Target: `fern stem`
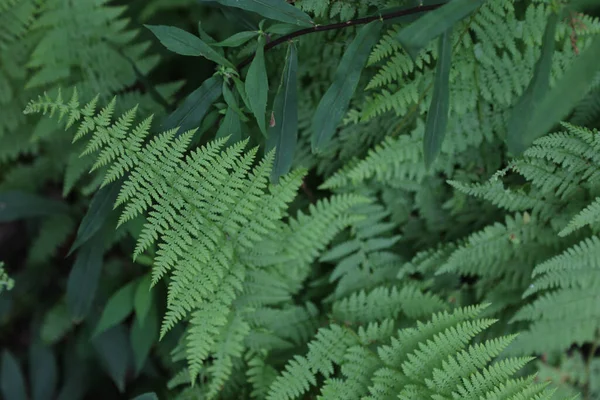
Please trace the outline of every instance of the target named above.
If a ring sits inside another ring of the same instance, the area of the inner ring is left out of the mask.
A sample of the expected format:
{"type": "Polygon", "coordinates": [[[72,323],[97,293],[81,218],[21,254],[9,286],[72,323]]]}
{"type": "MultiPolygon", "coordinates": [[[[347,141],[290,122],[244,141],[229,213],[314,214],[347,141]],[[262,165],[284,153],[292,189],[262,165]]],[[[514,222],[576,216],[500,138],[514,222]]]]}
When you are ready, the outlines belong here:
{"type": "MultiPolygon", "coordinates": [[[[379,15],[371,16],[343,22],[325,25],[316,25],[312,27],[299,30],[283,36],[269,43],[264,47],[264,51],[266,52],[279,45],[293,39],[301,36],[318,32],[323,32],[333,30],[343,29],[354,26],[363,25],[378,20],[385,21],[423,12],[432,11],[447,3],[441,3],[439,4],[428,5],[419,6],[379,15]]],[[[237,67],[238,71],[242,69],[251,63],[255,55],[253,54],[241,62],[237,67]]]]}

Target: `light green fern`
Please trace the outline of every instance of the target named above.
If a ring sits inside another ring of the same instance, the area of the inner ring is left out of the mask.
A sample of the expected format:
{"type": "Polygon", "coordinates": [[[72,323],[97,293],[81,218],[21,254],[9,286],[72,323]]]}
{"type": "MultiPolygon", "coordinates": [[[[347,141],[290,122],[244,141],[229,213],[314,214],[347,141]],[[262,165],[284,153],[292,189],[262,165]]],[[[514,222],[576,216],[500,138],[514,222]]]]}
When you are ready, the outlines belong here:
{"type": "Polygon", "coordinates": [[[537,385],[531,379],[512,378],[531,358],[511,358],[493,361],[514,339],[513,335],[474,344],[470,344],[474,337],[491,326],[495,321],[478,317],[485,307],[478,306],[436,314],[426,323],[418,323],[416,327],[403,329],[394,334],[389,323],[373,324],[355,331],[347,327],[335,325],[321,329],[309,347],[306,357],[296,356],[273,383],[267,399],[288,399],[301,398],[317,381],[317,374],[326,379],[320,390],[320,399],[382,399],[386,398],[417,399],[434,398],[438,399],[521,398],[525,399],[552,398],[552,392],[545,389],[545,384],[537,385]]]}

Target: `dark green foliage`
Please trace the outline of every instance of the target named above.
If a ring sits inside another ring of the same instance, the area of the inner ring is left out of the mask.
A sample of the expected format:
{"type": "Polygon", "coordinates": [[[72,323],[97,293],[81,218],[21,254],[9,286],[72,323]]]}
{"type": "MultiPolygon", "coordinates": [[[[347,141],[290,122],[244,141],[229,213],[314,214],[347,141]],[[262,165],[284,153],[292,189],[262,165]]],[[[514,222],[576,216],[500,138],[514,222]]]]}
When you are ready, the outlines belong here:
{"type": "Polygon", "coordinates": [[[10,399],[395,399],[593,399],[599,397],[600,283],[600,69],[597,60],[600,26],[597,3],[585,1],[494,0],[485,1],[353,0],[218,0],[214,1],[0,0],[0,343],[0,397],[10,399]]]}

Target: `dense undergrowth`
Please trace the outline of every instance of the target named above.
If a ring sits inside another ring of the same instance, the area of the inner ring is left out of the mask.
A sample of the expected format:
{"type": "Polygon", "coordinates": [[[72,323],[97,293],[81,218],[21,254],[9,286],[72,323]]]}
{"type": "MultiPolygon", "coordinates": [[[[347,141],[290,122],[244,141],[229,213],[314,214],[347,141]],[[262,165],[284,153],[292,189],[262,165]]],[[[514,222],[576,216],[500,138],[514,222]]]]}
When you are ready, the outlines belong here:
{"type": "Polygon", "coordinates": [[[594,0],[375,0],[217,1],[0,0],[0,394],[8,400],[124,398],[153,399],[600,399],[600,237],[600,66],[600,8],[594,0]]]}

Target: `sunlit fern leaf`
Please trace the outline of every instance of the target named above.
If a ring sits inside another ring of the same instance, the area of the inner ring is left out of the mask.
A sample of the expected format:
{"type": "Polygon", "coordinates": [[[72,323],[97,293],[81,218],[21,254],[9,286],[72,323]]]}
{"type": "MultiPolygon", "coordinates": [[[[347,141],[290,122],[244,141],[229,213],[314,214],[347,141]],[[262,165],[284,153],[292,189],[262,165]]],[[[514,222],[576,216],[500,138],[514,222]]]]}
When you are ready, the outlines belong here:
{"type": "MultiPolygon", "coordinates": [[[[113,118],[116,99],[95,115],[95,102],[90,103],[81,111],[75,94],[70,103],[65,104],[60,96],[55,102],[47,96],[29,104],[26,112],[45,112],[58,113],[60,118],[69,115],[69,123],[82,120],[75,137],[82,141],[85,135],[91,134],[84,153],[98,153],[96,165],[110,168],[104,184],[126,174],[127,178],[119,194],[116,205],[124,204],[120,219],[121,224],[141,214],[148,214],[147,221],[138,240],[135,255],[141,254],[146,248],[160,239],[154,262],[153,279],[155,283],[169,271],[171,277],[167,299],[167,310],[161,330],[161,337],[179,321],[189,316],[187,353],[192,379],[198,374],[230,312],[233,302],[242,291],[247,266],[238,261],[238,254],[250,249],[275,229],[282,228],[275,222],[282,218],[287,204],[294,198],[304,172],[296,171],[283,177],[278,185],[270,185],[268,180],[273,160],[273,151],[252,168],[256,148],[242,155],[247,140],[224,149],[227,137],[184,155],[194,130],[175,137],[175,130],[164,132],[143,143],[150,130],[150,118],[134,128],[135,107],[119,118],[113,118]]],[[[338,211],[334,206],[331,215],[337,215],[338,211]]],[[[341,205],[341,210],[349,207],[341,205]]]]}

